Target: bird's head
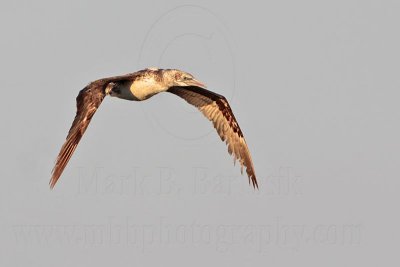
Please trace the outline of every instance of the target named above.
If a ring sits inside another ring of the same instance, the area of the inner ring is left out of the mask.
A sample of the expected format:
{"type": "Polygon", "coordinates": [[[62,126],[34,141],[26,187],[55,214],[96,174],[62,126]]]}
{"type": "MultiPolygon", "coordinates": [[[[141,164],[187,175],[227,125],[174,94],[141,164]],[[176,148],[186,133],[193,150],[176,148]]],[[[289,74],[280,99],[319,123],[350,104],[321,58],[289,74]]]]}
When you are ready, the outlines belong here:
{"type": "Polygon", "coordinates": [[[164,70],[164,77],[167,81],[170,86],[170,87],[175,86],[183,86],[181,87],[190,86],[195,86],[199,87],[206,88],[206,85],[199,81],[194,78],[193,75],[189,74],[189,73],[174,69],[166,69],[168,70],[164,70]]]}

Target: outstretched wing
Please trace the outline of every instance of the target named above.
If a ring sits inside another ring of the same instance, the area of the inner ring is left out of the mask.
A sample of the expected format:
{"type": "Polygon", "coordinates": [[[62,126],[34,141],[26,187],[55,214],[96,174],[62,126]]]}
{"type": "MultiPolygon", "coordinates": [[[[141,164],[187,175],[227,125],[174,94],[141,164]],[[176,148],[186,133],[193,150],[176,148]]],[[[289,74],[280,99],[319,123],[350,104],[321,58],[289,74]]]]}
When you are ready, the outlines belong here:
{"type": "Polygon", "coordinates": [[[77,109],[76,115],[68,134],[66,140],[61,149],[57,158],[56,163],[52,171],[52,176],[49,183],[51,188],[53,188],[63,171],[71,157],[89,124],[93,116],[102,102],[106,94],[105,91],[105,81],[96,81],[98,82],[93,82],[80,91],[76,99],[77,109]]]}
{"type": "Polygon", "coordinates": [[[186,86],[184,87],[171,87],[168,91],[182,98],[199,109],[213,124],[219,135],[222,141],[225,141],[228,147],[229,154],[233,155],[235,161],[240,160],[242,174],[244,165],[250,182],[251,181],[254,188],[258,187],[258,186],[250,153],[241,130],[237,122],[228,102],[225,97],[200,87],[192,86],[186,86]]]}

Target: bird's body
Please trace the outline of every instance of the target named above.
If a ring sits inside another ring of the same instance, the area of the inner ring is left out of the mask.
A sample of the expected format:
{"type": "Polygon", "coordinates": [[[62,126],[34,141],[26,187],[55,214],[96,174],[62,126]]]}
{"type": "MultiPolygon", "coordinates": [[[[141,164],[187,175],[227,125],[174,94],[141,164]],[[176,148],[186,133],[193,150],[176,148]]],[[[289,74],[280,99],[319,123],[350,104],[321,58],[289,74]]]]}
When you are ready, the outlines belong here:
{"type": "Polygon", "coordinates": [[[163,92],[168,90],[168,85],[162,74],[163,70],[156,69],[148,69],[134,73],[129,77],[125,80],[121,80],[120,82],[115,84],[114,88],[110,92],[110,96],[114,96],[120,98],[133,101],[141,101],[145,100],[158,93],[163,92]]]}
{"type": "Polygon", "coordinates": [[[205,89],[205,85],[195,79],[191,74],[173,69],[161,69],[151,68],[124,75],[100,79],[90,83],[83,89],[79,93],[76,100],[77,104],[77,112],[65,142],[57,158],[50,184],[52,189],[63,171],[87,128],[94,114],[104,98],[107,95],[133,101],[142,101],[162,92],[169,92],[175,94],[196,107],[212,122],[218,133],[222,141],[226,142],[228,146],[228,152],[234,156],[235,161],[239,160],[242,168],[246,167],[247,174],[254,187],[258,187],[253,165],[250,154],[242,132],[225,97],[212,92],[205,89]]]}

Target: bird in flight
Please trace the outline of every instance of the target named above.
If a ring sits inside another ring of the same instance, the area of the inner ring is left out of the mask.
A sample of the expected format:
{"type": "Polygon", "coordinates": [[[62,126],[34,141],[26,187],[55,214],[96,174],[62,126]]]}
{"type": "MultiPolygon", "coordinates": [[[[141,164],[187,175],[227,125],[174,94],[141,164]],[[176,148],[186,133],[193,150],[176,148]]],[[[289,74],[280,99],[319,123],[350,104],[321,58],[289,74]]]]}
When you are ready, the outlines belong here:
{"type": "Polygon", "coordinates": [[[258,187],[255,172],[250,153],[241,130],[237,122],[228,102],[224,96],[217,94],[206,89],[205,85],[194,78],[191,74],[175,69],[165,69],[149,68],[124,75],[100,79],[90,83],[80,91],[76,99],[77,110],[74,120],[63,145],[57,157],[50,182],[50,188],[53,188],[60,177],[77,146],[88,126],[93,116],[105,97],[107,95],[133,101],[143,101],[161,92],[168,92],[177,95],[200,110],[205,117],[209,119],[213,124],[222,141],[225,141],[228,147],[228,151],[234,158],[234,163],[239,160],[242,174],[245,166],[248,178],[254,188],[258,187]]]}

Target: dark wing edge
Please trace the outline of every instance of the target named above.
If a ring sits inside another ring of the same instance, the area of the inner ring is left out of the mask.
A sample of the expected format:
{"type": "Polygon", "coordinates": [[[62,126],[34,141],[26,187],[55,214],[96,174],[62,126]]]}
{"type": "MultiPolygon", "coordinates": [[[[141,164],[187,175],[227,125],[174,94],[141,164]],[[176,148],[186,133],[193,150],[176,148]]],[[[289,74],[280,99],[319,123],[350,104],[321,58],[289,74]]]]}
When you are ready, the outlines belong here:
{"type": "Polygon", "coordinates": [[[243,166],[245,166],[247,175],[249,180],[249,184],[252,183],[253,187],[258,189],[258,185],[250,152],[242,132],[239,126],[228,102],[224,96],[218,94],[203,88],[194,86],[188,86],[182,87],[176,86],[171,88],[167,91],[182,98],[190,104],[198,108],[203,114],[207,118],[212,122],[214,127],[222,140],[227,144],[229,154],[234,156],[234,161],[239,160],[241,167],[241,173],[243,173],[243,166]]]}
{"type": "Polygon", "coordinates": [[[102,102],[105,96],[105,86],[106,82],[93,82],[80,91],[76,99],[76,104],[77,108],[76,115],[65,141],[59,153],[54,167],[52,171],[52,176],[49,184],[51,189],[53,188],[60,177],[77,146],[88,126],[93,116],[102,102]]]}

